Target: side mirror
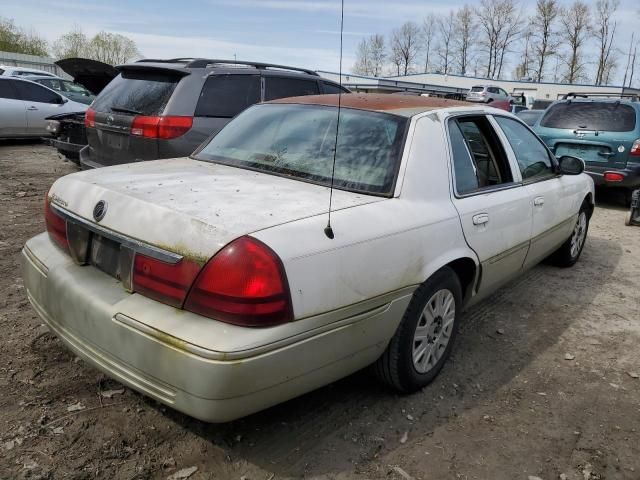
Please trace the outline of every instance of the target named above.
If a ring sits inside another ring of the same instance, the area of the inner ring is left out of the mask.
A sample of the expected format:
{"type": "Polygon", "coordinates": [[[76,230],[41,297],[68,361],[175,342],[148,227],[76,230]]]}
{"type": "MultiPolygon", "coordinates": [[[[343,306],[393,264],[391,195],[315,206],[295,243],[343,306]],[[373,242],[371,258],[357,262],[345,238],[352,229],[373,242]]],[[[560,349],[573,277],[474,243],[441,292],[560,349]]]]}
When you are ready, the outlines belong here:
{"type": "Polygon", "coordinates": [[[582,173],[585,169],[585,164],[583,160],[579,158],[571,156],[563,156],[558,159],[559,165],[559,173],[567,175],[578,175],[582,173]]]}
{"type": "Polygon", "coordinates": [[[52,100],[51,103],[55,104],[60,105],[67,103],[68,100],[65,98],[61,96],[58,96],[52,100]]]}

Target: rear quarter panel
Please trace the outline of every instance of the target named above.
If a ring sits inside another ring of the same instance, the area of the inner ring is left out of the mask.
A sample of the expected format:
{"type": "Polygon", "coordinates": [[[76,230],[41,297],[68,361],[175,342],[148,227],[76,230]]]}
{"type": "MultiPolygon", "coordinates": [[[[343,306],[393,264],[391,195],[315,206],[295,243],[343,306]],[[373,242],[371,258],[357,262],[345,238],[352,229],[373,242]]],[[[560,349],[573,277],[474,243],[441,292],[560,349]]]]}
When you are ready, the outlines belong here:
{"type": "MultiPolygon", "coordinates": [[[[272,247],[283,261],[290,286],[295,318],[299,319],[351,305],[405,287],[419,285],[444,265],[458,258],[467,257],[475,259],[475,255],[465,243],[458,216],[450,199],[448,163],[441,124],[436,115],[412,122],[400,169],[395,196],[387,200],[332,212],[331,221],[335,239],[326,238],[323,230],[327,223],[327,215],[320,215],[256,232],[252,235],[272,247]]],[[[330,193],[327,188],[327,206],[330,193]]]]}

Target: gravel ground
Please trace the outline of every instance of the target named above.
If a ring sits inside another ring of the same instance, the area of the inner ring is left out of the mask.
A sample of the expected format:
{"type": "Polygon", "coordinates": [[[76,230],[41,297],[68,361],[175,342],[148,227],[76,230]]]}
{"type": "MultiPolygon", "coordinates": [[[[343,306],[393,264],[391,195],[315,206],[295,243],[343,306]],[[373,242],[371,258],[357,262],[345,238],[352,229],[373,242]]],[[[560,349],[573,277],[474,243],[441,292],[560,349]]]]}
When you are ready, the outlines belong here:
{"type": "Polygon", "coordinates": [[[417,394],[400,397],[380,387],[366,371],[271,409],[228,424],[212,425],[193,420],[119,385],[74,357],[42,326],[25,297],[19,266],[19,253],[25,240],[44,229],[42,214],[45,192],[57,177],[77,170],[46,146],[28,143],[0,143],[0,298],[0,327],[3,333],[0,356],[0,478],[165,478],[266,480],[288,478],[347,479],[559,479],[639,479],[640,378],[640,228],[624,227],[625,211],[612,200],[599,198],[583,257],[574,268],[562,270],[542,264],[465,315],[451,360],[434,383],[417,394]]]}

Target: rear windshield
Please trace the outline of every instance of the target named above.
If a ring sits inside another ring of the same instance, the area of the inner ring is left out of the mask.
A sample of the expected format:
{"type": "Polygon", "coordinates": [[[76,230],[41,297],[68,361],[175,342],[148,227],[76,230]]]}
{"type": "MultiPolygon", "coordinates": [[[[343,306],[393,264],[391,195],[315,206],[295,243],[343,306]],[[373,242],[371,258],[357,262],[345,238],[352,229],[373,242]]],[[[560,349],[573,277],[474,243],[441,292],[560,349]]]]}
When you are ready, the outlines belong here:
{"type": "MultiPolygon", "coordinates": [[[[268,104],[251,107],[233,120],[195,156],[200,159],[299,179],[328,186],[331,182],[334,149],[336,141],[337,108],[311,105],[293,105],[268,104]]],[[[383,113],[343,108],[340,112],[340,117],[335,166],[334,187],[346,190],[390,196],[397,174],[407,122],[406,118],[383,113]]]]}
{"type": "Polygon", "coordinates": [[[164,109],[180,79],[178,76],[152,72],[146,72],[124,71],[106,86],[94,102],[92,108],[100,112],[111,112],[130,113],[136,115],[157,115],[164,109]]]}
{"type": "Polygon", "coordinates": [[[549,107],[541,121],[539,126],[551,128],[597,130],[601,131],[622,132],[635,130],[636,114],[633,107],[616,102],[562,102],[549,107]]]}
{"type": "Polygon", "coordinates": [[[471,88],[471,92],[480,92],[484,91],[484,87],[480,86],[475,86],[471,88]]]}

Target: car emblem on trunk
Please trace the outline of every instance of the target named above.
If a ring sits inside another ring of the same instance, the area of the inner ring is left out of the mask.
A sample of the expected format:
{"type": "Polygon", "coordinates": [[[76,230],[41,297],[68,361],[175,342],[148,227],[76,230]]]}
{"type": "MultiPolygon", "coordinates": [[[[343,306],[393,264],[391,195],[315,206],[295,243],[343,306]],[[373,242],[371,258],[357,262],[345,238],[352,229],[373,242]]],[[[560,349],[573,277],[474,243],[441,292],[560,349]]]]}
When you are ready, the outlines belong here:
{"type": "Polygon", "coordinates": [[[107,118],[107,122],[110,126],[114,121],[114,117],[111,115],[110,114],[107,118]]]}
{"type": "Polygon", "coordinates": [[[103,219],[106,214],[107,210],[107,203],[103,200],[101,200],[95,204],[93,211],[93,216],[96,221],[99,222],[103,219]]]}

